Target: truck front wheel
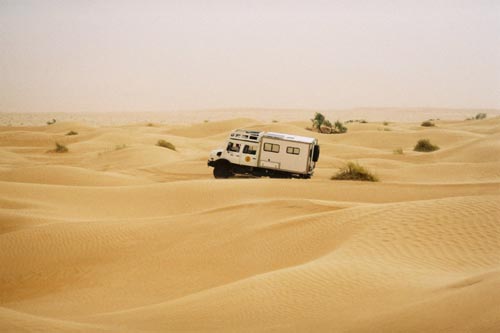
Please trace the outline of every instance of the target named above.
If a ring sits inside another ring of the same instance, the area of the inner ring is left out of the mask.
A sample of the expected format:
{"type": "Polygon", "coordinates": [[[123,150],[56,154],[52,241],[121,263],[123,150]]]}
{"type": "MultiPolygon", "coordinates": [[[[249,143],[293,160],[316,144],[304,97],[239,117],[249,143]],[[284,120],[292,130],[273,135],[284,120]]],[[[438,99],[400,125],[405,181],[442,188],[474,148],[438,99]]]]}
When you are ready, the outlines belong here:
{"type": "Polygon", "coordinates": [[[227,162],[220,162],[215,165],[213,172],[214,177],[217,178],[228,178],[233,175],[232,170],[231,172],[230,164],[227,162]]]}

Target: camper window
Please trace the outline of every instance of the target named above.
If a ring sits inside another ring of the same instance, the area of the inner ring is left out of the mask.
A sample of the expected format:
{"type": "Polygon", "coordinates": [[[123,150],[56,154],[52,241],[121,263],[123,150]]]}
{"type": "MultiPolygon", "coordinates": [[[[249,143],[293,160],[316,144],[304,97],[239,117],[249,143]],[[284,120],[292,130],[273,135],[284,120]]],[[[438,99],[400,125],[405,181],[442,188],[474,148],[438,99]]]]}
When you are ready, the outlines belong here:
{"type": "Polygon", "coordinates": [[[277,144],[265,143],[264,146],[264,151],[276,153],[279,153],[280,150],[280,146],[277,144]]]}
{"type": "Polygon", "coordinates": [[[296,147],[287,147],[286,153],[287,152],[289,154],[299,155],[300,153],[300,148],[296,147]]]}

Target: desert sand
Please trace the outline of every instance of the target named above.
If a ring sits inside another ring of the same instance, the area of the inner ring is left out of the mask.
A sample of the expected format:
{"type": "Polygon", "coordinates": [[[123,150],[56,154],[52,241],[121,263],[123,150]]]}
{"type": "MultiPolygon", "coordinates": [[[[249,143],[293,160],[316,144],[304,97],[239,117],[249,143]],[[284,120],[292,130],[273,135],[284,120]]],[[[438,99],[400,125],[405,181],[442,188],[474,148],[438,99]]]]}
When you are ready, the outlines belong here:
{"type": "Polygon", "coordinates": [[[423,128],[414,116],[396,120],[393,113],[379,110],[374,121],[348,124],[349,132],[341,135],[320,134],[306,130],[311,113],[294,114],[278,113],[235,118],[229,113],[209,119],[205,113],[188,125],[181,116],[158,124],[147,118],[106,122],[87,114],[88,122],[71,120],[70,113],[51,125],[44,124],[53,117],[45,114],[3,115],[0,136],[0,332],[44,332],[289,331],[330,332],[376,331],[425,332],[500,332],[500,118],[489,115],[488,119],[464,121],[463,114],[451,121],[451,114],[434,111],[436,127],[423,128]],[[236,177],[216,181],[206,163],[209,151],[222,146],[230,130],[237,128],[276,131],[318,137],[322,150],[315,174],[311,180],[236,177]],[[379,177],[381,182],[331,181],[330,177],[347,161],[357,161],[379,177]],[[420,138],[428,138],[442,149],[431,153],[413,152],[413,147],[420,138]],[[57,141],[68,146],[68,153],[49,152],[57,141]],[[175,144],[176,151],[154,145],[160,138],[175,144]],[[78,135],[66,136],[68,131],[77,131],[78,135]],[[393,153],[401,147],[403,154],[393,153]]]}

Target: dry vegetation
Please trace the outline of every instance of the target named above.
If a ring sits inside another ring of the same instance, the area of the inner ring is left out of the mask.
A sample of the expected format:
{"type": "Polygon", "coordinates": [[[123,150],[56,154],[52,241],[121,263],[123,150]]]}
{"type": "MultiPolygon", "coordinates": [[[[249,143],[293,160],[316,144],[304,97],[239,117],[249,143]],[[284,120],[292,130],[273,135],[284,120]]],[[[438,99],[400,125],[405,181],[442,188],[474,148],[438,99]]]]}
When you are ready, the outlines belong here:
{"type": "Polygon", "coordinates": [[[400,147],[395,149],[394,148],[393,153],[397,155],[401,155],[404,154],[403,148],[400,147]]]}
{"type": "Polygon", "coordinates": [[[312,125],[312,130],[316,130],[320,133],[335,134],[339,134],[346,133],[348,129],[343,123],[338,120],[333,124],[327,119],[325,117],[322,113],[316,112],[314,118],[311,119],[312,125]]]}
{"type": "Polygon", "coordinates": [[[125,144],[121,144],[119,145],[115,145],[115,150],[121,150],[127,148],[127,145],[125,144]]]}
{"type": "Polygon", "coordinates": [[[175,146],[171,143],[165,140],[161,139],[159,141],[158,139],[157,146],[158,146],[172,150],[176,150],[175,146]]]}
{"type": "Polygon", "coordinates": [[[55,148],[53,150],[49,150],[49,152],[61,153],[65,153],[69,151],[69,150],[66,145],[62,144],[58,142],[55,142],[55,148]]]}
{"type": "Polygon", "coordinates": [[[439,150],[439,146],[436,145],[431,143],[429,139],[420,139],[417,143],[414,148],[414,151],[423,152],[432,152],[438,150],[439,150]]]}
{"type": "Polygon", "coordinates": [[[331,177],[332,180],[349,180],[370,181],[375,182],[379,179],[368,170],[357,163],[349,161],[345,166],[340,169],[338,173],[331,177]]]}

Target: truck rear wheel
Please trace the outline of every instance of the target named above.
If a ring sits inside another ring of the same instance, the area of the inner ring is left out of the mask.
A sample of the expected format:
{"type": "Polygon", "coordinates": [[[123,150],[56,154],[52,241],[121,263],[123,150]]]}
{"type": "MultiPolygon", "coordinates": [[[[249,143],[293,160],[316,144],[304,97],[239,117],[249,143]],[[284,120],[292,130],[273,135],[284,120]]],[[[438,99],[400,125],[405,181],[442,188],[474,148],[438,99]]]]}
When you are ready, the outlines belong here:
{"type": "Polygon", "coordinates": [[[220,162],[215,165],[213,172],[214,177],[218,179],[221,178],[228,178],[233,175],[232,170],[231,172],[230,164],[226,162],[227,163],[220,162]]]}

